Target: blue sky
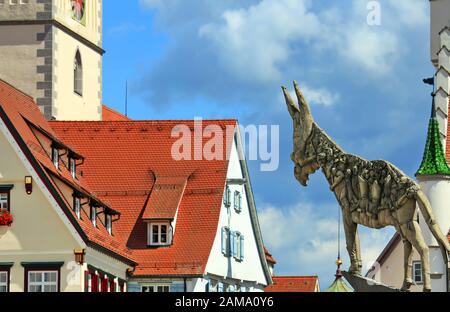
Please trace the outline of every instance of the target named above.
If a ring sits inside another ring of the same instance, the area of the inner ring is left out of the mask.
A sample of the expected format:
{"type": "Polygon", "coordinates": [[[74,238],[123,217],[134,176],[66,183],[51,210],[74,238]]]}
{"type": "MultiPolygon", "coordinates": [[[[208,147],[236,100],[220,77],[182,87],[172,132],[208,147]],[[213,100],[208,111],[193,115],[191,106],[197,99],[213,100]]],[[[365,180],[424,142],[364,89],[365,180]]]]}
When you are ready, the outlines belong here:
{"type": "MultiPolygon", "coordinates": [[[[136,0],[119,7],[114,1],[104,1],[104,47],[107,52],[104,58],[103,100],[105,104],[120,111],[124,111],[125,81],[129,84],[129,117],[136,119],[184,119],[199,116],[205,118],[237,118],[242,125],[280,125],[280,168],[273,172],[261,172],[258,160],[249,162],[252,180],[265,242],[277,260],[276,273],[280,275],[319,275],[323,289],[333,281],[337,244],[337,205],[320,172],[313,176],[309,188],[302,188],[293,177],[293,168],[289,157],[292,147],[292,124],[281,96],[280,85],[291,85],[292,80],[298,80],[311,104],[316,121],[347,151],[371,159],[388,159],[410,175],[414,175],[421,161],[431,103],[430,88],[422,83],[422,79],[433,75],[429,54],[429,5],[427,0],[379,0],[381,8],[381,26],[367,25],[367,0],[330,1],[284,0],[136,0]]],[[[365,269],[375,259],[392,234],[392,229],[380,231],[361,229],[363,257],[365,269]]],[[[341,252],[346,255],[344,245],[341,252]]]]}

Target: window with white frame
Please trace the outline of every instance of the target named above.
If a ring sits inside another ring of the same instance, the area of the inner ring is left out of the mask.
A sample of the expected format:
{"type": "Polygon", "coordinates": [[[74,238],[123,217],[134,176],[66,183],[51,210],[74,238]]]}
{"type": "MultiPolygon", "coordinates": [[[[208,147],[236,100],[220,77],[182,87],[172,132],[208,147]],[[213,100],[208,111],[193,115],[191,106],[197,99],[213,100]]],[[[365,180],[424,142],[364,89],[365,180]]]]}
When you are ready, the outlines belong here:
{"type": "Polygon", "coordinates": [[[163,246],[170,245],[172,241],[172,235],[170,223],[166,222],[162,223],[149,223],[148,226],[148,244],[151,246],[163,246]]]}
{"type": "Polygon", "coordinates": [[[231,191],[229,185],[227,185],[224,193],[223,204],[224,202],[225,207],[227,207],[227,208],[231,206],[231,191]]]}
{"type": "Polygon", "coordinates": [[[148,286],[142,286],[142,292],[170,292],[170,286],[166,285],[152,285],[148,286]]]}
{"type": "Polygon", "coordinates": [[[217,292],[224,292],[224,285],[223,283],[219,281],[217,284],[217,292]]]}
{"type": "Polygon", "coordinates": [[[242,208],[242,195],[239,191],[235,191],[234,196],[234,209],[238,212],[240,212],[242,208]]]}
{"type": "Polygon", "coordinates": [[[74,211],[78,219],[82,218],[81,217],[81,198],[77,196],[74,196],[74,211]]]}
{"type": "Polygon", "coordinates": [[[218,292],[218,282],[216,280],[212,280],[212,279],[208,282],[207,287],[208,288],[207,291],[210,292],[218,292]]]}
{"type": "Polygon", "coordinates": [[[106,214],[105,217],[106,228],[109,234],[112,235],[112,216],[110,214],[106,214]]]}
{"type": "Polygon", "coordinates": [[[90,219],[93,225],[96,226],[97,226],[97,207],[93,206],[91,206],[90,213],[90,219]]]}
{"type": "Polygon", "coordinates": [[[413,262],[413,269],[412,267],[413,273],[413,279],[415,283],[419,284],[423,283],[422,270],[422,263],[419,261],[415,262],[413,262]]]}
{"type": "Polygon", "coordinates": [[[76,160],[72,158],[69,158],[69,167],[71,174],[74,179],[76,178],[76,160]]]}
{"type": "Polygon", "coordinates": [[[9,271],[0,271],[0,293],[4,293],[9,291],[9,271]]]}
{"type": "Polygon", "coordinates": [[[9,208],[10,194],[9,192],[0,192],[0,209],[4,209],[9,211],[10,207],[9,208]]]}
{"type": "Polygon", "coordinates": [[[28,292],[58,292],[58,271],[28,271],[28,284],[27,286],[28,292]]]}
{"type": "Polygon", "coordinates": [[[231,232],[231,253],[234,258],[238,261],[243,261],[244,257],[244,235],[243,235],[239,232],[231,232]]]}
{"type": "Polygon", "coordinates": [[[230,255],[230,229],[227,227],[223,227],[221,233],[221,246],[222,254],[227,257],[231,256],[230,255]]]}
{"type": "Polygon", "coordinates": [[[54,165],[58,170],[59,168],[59,150],[56,148],[52,148],[52,160],[54,165]]]}

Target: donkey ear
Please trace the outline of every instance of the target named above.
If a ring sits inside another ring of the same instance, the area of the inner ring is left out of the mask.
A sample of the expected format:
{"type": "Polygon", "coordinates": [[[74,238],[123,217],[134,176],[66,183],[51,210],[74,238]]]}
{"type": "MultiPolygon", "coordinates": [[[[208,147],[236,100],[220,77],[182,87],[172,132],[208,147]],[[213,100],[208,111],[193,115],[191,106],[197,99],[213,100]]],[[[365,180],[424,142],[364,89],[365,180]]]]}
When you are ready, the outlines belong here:
{"type": "Polygon", "coordinates": [[[282,87],[283,92],[288,109],[289,112],[292,118],[294,118],[297,113],[301,113],[299,109],[291,97],[286,87],[282,87]]]}
{"type": "Polygon", "coordinates": [[[304,114],[304,117],[310,120],[314,120],[313,119],[309,105],[303,95],[297,82],[295,80],[294,82],[294,86],[295,92],[297,96],[301,112],[304,114]]]}

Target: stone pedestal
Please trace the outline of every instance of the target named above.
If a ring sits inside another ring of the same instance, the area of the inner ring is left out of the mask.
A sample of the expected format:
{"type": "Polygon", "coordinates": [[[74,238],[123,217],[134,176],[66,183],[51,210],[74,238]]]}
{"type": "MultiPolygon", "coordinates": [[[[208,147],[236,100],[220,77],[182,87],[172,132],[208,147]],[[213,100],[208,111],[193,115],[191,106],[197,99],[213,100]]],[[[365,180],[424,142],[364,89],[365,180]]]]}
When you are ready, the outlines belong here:
{"type": "Polygon", "coordinates": [[[352,275],[345,271],[342,272],[344,277],[356,292],[400,292],[400,290],[395,288],[389,287],[385,285],[379,283],[371,279],[361,276],[352,275]]]}

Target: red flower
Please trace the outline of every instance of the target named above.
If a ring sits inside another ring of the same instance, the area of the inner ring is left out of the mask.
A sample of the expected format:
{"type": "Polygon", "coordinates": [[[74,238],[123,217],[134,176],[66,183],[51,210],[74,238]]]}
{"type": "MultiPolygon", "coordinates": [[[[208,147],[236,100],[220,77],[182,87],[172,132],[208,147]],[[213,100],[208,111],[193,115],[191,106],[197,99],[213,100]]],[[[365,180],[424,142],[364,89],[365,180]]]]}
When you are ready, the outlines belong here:
{"type": "Polygon", "coordinates": [[[11,225],[13,222],[13,218],[9,211],[5,209],[0,209],[0,226],[11,226],[11,225]]]}

